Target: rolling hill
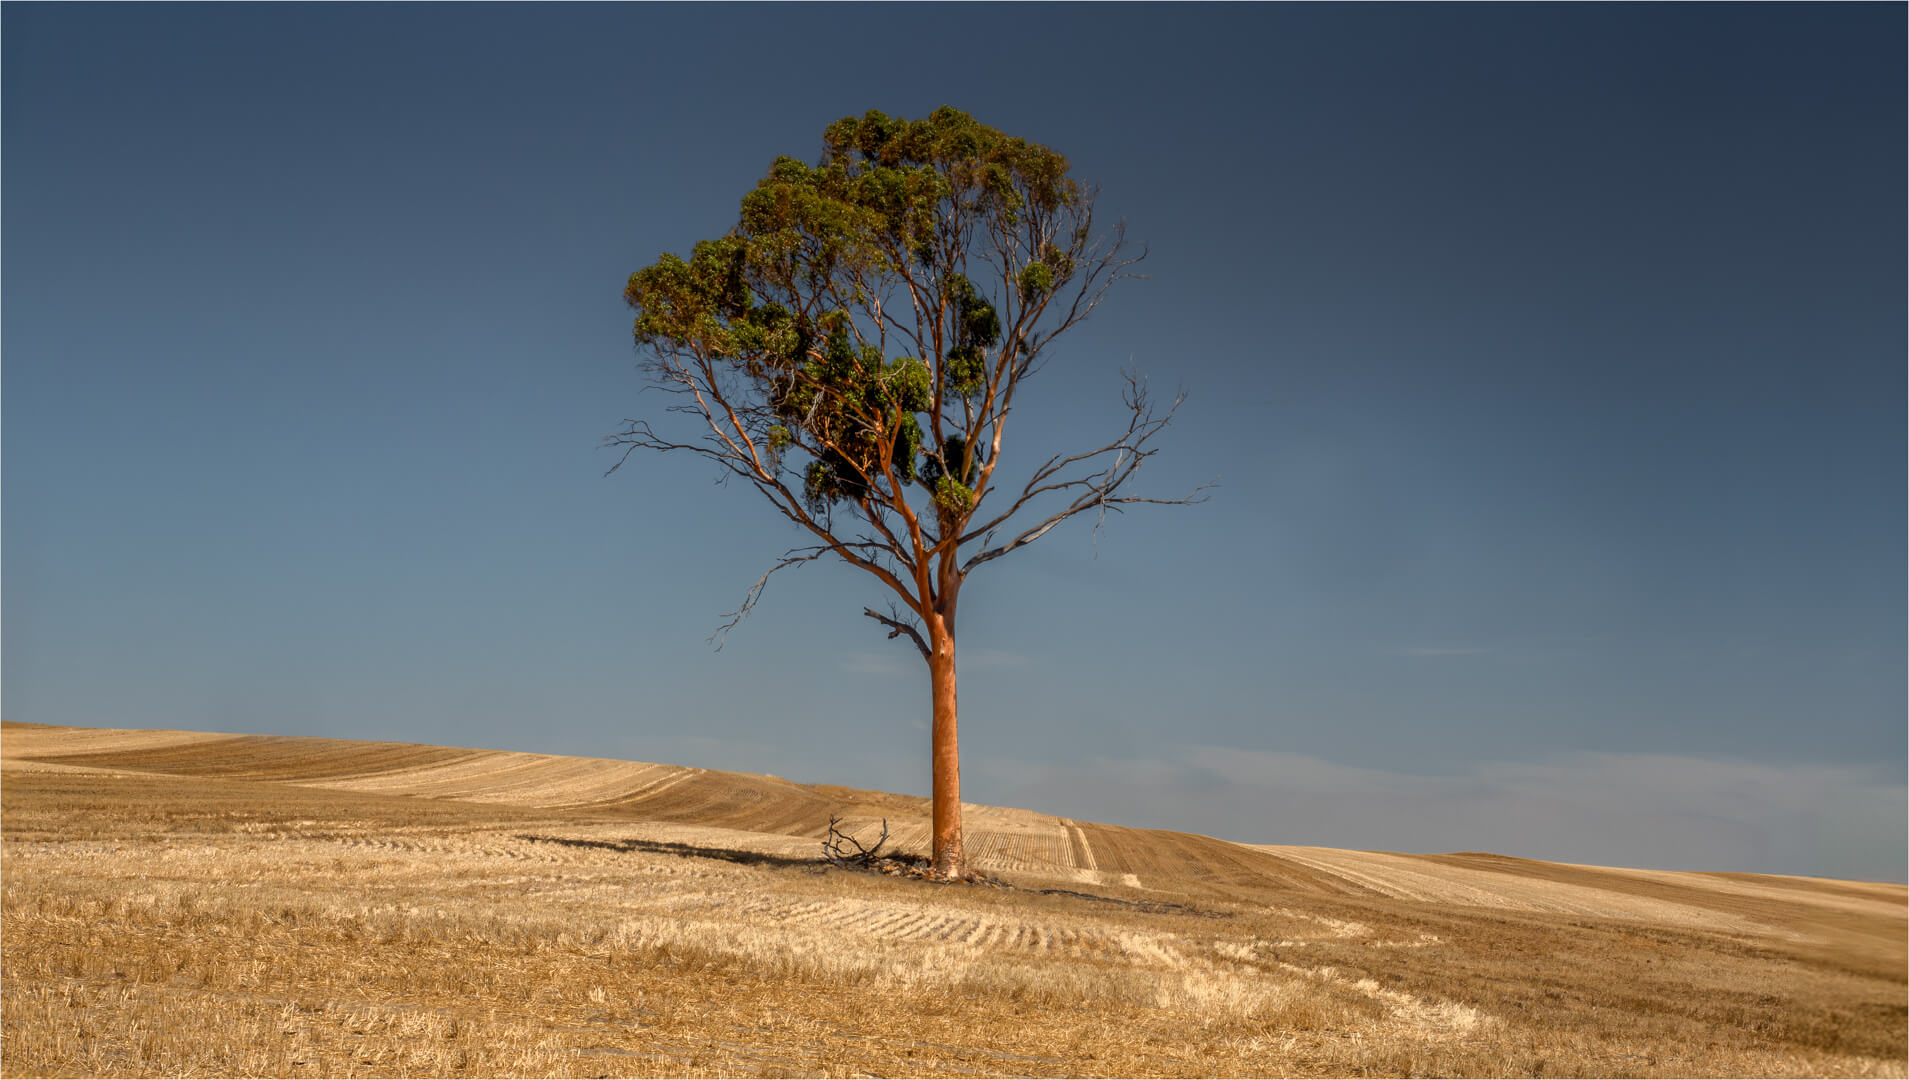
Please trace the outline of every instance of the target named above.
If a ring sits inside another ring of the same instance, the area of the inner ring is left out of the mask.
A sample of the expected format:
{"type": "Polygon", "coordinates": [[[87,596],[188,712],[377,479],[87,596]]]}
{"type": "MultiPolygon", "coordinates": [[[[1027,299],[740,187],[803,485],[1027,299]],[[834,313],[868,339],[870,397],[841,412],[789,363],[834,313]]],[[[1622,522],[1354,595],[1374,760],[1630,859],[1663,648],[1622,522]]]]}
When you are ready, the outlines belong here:
{"type": "Polygon", "coordinates": [[[1217,1073],[1903,1075],[1909,895],[1901,885],[1566,865],[1477,853],[1415,855],[1237,843],[978,805],[965,807],[970,862],[1010,888],[977,890],[823,869],[814,859],[829,822],[925,853],[927,800],[663,764],[331,739],[7,725],[0,727],[0,884],[7,1072],[29,1074],[479,1071],[513,1075],[603,1073],[1213,1074],[1217,1073]],[[229,1031],[223,1055],[189,1033],[229,1031]],[[650,1015],[625,1009],[634,988],[650,1015]]]}

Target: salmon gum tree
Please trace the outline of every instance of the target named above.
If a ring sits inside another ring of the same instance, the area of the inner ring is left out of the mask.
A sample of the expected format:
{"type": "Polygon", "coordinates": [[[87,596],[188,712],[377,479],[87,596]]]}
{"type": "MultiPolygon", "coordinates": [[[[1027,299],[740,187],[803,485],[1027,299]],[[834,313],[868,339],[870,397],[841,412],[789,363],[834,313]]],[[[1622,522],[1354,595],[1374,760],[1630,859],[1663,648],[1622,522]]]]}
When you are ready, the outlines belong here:
{"type": "Polygon", "coordinates": [[[742,202],[739,222],[725,235],[696,244],[687,259],[669,253],[630,276],[624,296],[635,312],[634,337],[654,386],[678,397],[669,411],[689,414],[691,434],[676,436],[635,418],[605,442],[624,451],[612,473],[640,449],[699,454],[756,491],[814,542],[789,550],[751,587],[718,636],[744,618],[776,571],[832,555],[869,574],[892,593],[886,614],[867,607],[864,614],[920,651],[931,681],[933,873],[943,879],[964,876],[957,724],[956,614],[963,583],[975,569],[1042,537],[1072,516],[1135,504],[1198,502],[1198,491],[1178,499],[1141,498],[1125,491],[1182,399],[1157,411],[1138,375],[1126,374],[1124,432],[1099,447],[1052,457],[1003,486],[1004,438],[1023,383],[1042,366],[1056,338],[1085,319],[1135,262],[1118,227],[1103,236],[1094,231],[1095,190],[1072,178],[1065,157],[943,106],[924,120],[906,121],[874,111],[829,125],[818,165],[780,156],[742,202]]]}

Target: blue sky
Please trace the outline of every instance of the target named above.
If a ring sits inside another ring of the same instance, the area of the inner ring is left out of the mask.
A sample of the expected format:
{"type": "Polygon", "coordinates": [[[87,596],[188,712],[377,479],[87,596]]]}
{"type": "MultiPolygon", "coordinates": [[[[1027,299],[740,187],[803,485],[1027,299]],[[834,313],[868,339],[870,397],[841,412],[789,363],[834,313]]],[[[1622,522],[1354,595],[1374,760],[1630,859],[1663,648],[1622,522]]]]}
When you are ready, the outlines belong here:
{"type": "Polygon", "coordinates": [[[643,758],[925,794],[927,682],[919,661],[858,614],[880,588],[846,567],[786,572],[720,653],[705,640],[793,535],[780,519],[691,460],[639,459],[610,479],[599,439],[647,409],[620,290],[630,271],[723,231],[776,154],[815,158],[827,122],[872,108],[917,117],[944,103],[1065,153],[1151,255],[1030,387],[1003,469],[1106,440],[1120,421],[1118,370],[1129,363],[1191,395],[1142,482],[1168,496],[1218,475],[1212,501],[1064,529],[977,572],[962,597],[964,793],[969,799],[1254,841],[1902,880],[1905,874],[1904,13],[1900,6],[891,7],[7,5],[0,40],[5,716],[35,722],[327,735],[643,758]]]}

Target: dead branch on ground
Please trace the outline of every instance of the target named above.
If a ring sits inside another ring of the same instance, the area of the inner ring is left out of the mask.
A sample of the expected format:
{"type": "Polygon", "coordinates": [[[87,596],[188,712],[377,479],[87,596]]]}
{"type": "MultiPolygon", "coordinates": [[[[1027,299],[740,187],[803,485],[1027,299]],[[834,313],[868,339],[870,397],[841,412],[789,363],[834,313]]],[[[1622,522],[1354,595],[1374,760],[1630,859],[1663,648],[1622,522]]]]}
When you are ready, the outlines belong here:
{"type": "Polygon", "coordinates": [[[889,831],[886,820],[882,818],[882,832],[873,847],[866,847],[851,835],[839,829],[840,820],[832,814],[828,828],[828,837],[822,842],[822,854],[825,861],[838,866],[872,869],[889,837],[889,831]]]}

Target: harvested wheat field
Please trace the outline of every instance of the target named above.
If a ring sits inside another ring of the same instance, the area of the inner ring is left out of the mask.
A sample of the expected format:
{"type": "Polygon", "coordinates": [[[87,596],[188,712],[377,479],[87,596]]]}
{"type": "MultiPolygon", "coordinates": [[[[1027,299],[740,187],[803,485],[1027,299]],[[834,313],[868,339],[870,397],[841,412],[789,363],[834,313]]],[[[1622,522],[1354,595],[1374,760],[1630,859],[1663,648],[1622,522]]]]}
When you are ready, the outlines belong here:
{"type": "Polygon", "coordinates": [[[7,1076],[1296,1075],[1905,1075],[1905,887],[1900,885],[1571,866],[1476,854],[1418,856],[1240,844],[974,805],[966,810],[972,863],[1004,887],[941,884],[826,867],[815,858],[832,815],[872,840],[884,818],[905,849],[926,845],[925,800],[663,765],[381,743],[6,724],[0,731],[0,1003],[0,1068],[7,1076]]]}

